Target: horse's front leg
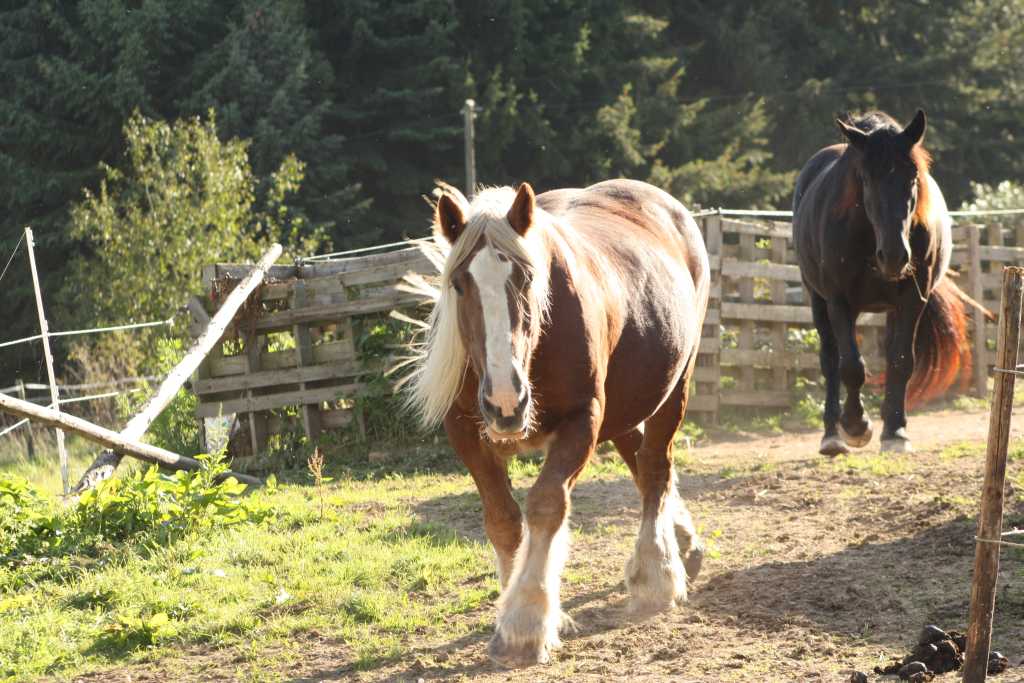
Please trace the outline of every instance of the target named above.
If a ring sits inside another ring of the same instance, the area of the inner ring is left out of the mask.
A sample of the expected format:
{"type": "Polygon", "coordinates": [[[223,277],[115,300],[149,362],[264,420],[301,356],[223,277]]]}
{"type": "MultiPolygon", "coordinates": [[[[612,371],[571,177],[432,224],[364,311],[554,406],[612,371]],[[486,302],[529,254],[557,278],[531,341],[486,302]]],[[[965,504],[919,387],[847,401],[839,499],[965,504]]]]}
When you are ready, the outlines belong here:
{"type": "Polygon", "coordinates": [[[485,531],[495,551],[498,577],[502,592],[506,589],[512,571],[515,554],[522,537],[522,516],[519,506],[513,497],[505,458],[494,449],[491,444],[481,438],[477,420],[474,416],[454,410],[446,417],[445,428],[454,449],[466,466],[474,480],[481,498],[485,531]]]}
{"type": "Polygon", "coordinates": [[[914,339],[918,323],[925,306],[916,290],[905,295],[896,310],[887,316],[886,353],[887,361],[885,393],[882,409],[882,416],[884,425],[881,440],[881,451],[886,452],[910,452],[912,447],[906,431],[907,422],[905,405],[907,386],[914,369],[914,339]]]}
{"type": "Polygon", "coordinates": [[[840,393],[839,354],[835,337],[828,314],[828,305],[825,299],[809,288],[813,320],[819,335],[819,361],[825,385],[825,397],[823,417],[824,433],[819,449],[820,454],[832,456],[848,453],[849,449],[839,434],[837,425],[840,415],[840,393]]]}
{"type": "Polygon", "coordinates": [[[508,588],[501,596],[495,634],[490,641],[489,652],[492,659],[506,667],[548,662],[551,650],[561,645],[558,634],[564,620],[560,605],[560,580],[569,549],[568,521],[571,489],[595,447],[600,421],[600,410],[595,399],[592,405],[563,422],[555,432],[538,479],[528,493],[526,503],[526,533],[516,557],[508,588]]]}
{"type": "Polygon", "coordinates": [[[845,300],[833,299],[828,302],[828,317],[831,323],[839,355],[839,374],[847,390],[847,395],[838,425],[841,436],[848,445],[860,448],[870,442],[872,431],[870,419],[866,416],[861,400],[860,392],[865,380],[865,366],[858,347],[855,334],[856,315],[845,300]]]}

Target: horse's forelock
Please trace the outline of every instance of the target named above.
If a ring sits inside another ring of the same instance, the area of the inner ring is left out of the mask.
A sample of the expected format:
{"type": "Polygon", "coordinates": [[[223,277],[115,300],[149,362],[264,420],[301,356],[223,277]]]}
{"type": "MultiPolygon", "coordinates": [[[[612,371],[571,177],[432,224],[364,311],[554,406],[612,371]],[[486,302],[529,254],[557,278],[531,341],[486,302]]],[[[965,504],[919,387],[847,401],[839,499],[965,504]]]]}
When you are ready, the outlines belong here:
{"type": "MultiPolygon", "coordinates": [[[[548,267],[545,257],[547,246],[541,225],[534,226],[525,236],[520,236],[505,219],[516,193],[509,187],[483,189],[466,207],[466,225],[456,241],[450,246],[440,278],[439,297],[432,312],[425,353],[414,373],[409,403],[419,414],[424,425],[433,426],[441,422],[457,396],[463,380],[468,357],[458,329],[456,296],[451,285],[452,278],[457,270],[478,251],[481,241],[523,268],[529,277],[530,287],[528,295],[516,297],[517,305],[530,306],[532,334],[536,339],[549,308],[548,267]]],[[[542,223],[547,219],[543,212],[536,211],[535,222],[542,223]]]]}

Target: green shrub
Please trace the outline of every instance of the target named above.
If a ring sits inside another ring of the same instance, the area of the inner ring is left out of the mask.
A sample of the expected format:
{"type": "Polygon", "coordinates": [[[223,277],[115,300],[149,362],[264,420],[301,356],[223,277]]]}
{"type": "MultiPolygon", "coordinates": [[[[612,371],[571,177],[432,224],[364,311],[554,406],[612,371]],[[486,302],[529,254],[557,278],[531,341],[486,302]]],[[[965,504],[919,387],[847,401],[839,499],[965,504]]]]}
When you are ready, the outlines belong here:
{"type": "Polygon", "coordinates": [[[228,469],[221,456],[199,455],[204,467],[194,472],[177,471],[173,475],[161,474],[157,466],[116,479],[110,479],[82,495],[72,517],[75,530],[84,537],[111,542],[122,542],[141,535],[160,544],[166,544],[192,531],[234,524],[263,516],[263,512],[253,508],[241,495],[247,487],[231,477],[223,478],[228,469]]]}
{"type": "Polygon", "coordinates": [[[7,556],[20,547],[31,545],[34,551],[36,546],[48,543],[54,538],[54,527],[51,507],[39,491],[23,478],[4,475],[0,475],[0,558],[7,556]]]}
{"type": "MultiPolygon", "coordinates": [[[[260,522],[270,514],[269,510],[242,495],[247,486],[226,475],[228,469],[221,456],[200,455],[201,469],[191,472],[161,473],[156,466],[105,481],[95,488],[83,493],[76,506],[58,511],[24,480],[0,476],[0,558],[12,560],[22,556],[52,556],[71,553],[92,553],[98,546],[129,542],[167,545],[192,532],[249,521],[260,522]]],[[[267,486],[274,488],[272,479],[267,486]]]]}

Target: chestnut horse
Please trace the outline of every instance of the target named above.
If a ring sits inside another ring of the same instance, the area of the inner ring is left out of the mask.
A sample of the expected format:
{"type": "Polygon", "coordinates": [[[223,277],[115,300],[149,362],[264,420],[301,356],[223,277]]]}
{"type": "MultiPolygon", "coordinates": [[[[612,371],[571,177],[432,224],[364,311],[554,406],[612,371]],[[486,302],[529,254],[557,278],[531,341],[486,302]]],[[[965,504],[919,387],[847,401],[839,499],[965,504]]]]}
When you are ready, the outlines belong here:
{"type": "Polygon", "coordinates": [[[598,443],[611,439],[631,471],[642,501],[639,535],[625,574],[633,608],[641,612],[668,609],[687,599],[687,575],[698,572],[703,550],[690,516],[676,489],[671,443],[684,415],[709,293],[709,260],[696,224],[684,206],[663,191],[638,181],[612,180],[583,189],[562,189],[535,196],[531,187],[485,189],[470,203],[455,189],[445,186],[435,207],[435,234],[451,247],[444,264],[424,356],[412,382],[410,402],[427,426],[443,423],[451,444],[475,480],[482,502],[484,527],[495,551],[501,594],[489,655],[508,667],[547,661],[563,627],[572,623],[560,608],[560,577],[569,549],[570,492],[598,443]],[[543,467],[526,497],[525,524],[507,473],[507,459],[514,454],[538,449],[545,453],[543,467]]]}
{"type": "Polygon", "coordinates": [[[826,385],[822,454],[836,455],[869,443],[873,430],[859,398],[866,372],[855,335],[856,318],[864,311],[887,312],[885,388],[881,450],[901,452],[912,450],[906,430],[906,407],[944,393],[971,362],[966,333],[965,302],[984,310],[963,293],[947,275],[952,249],[951,218],[940,190],[929,171],[930,158],[922,144],[926,126],[925,112],[919,110],[911,123],[904,128],[880,111],[836,122],[847,142],[821,149],[806,164],[798,177],[794,198],[793,236],[803,281],[810,293],[813,320],[820,336],[820,362],[826,385]],[[839,392],[840,379],[847,389],[846,402],[840,415],[839,392]]]}

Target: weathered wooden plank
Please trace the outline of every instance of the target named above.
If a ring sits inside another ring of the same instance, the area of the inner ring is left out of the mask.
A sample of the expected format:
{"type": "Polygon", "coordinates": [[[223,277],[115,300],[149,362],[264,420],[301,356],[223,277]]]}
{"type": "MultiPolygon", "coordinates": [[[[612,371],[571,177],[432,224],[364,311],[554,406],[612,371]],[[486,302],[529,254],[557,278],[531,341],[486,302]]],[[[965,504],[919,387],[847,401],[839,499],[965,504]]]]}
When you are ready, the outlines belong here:
{"type": "Polygon", "coordinates": [[[758,277],[789,282],[800,282],[801,278],[799,266],[774,263],[745,262],[735,258],[725,258],[722,264],[722,274],[731,277],[758,277]]]}
{"type": "Polygon", "coordinates": [[[250,413],[297,405],[315,404],[352,396],[366,385],[359,382],[331,387],[321,388],[242,398],[200,404],[197,409],[197,417],[213,417],[235,413],[250,413]]]}
{"type": "Polygon", "coordinates": [[[995,261],[1010,264],[1024,263],[1024,247],[979,245],[979,254],[982,261],[995,261]]]}
{"type": "Polygon", "coordinates": [[[780,352],[765,350],[723,349],[721,353],[721,364],[730,366],[745,365],[760,367],[780,367],[798,369],[817,369],[819,365],[819,359],[817,354],[812,352],[800,352],[786,351],[780,352]]]}
{"type": "MultiPolygon", "coordinates": [[[[354,355],[351,338],[344,338],[339,340],[324,343],[313,346],[313,363],[318,364],[339,363],[353,359],[354,355]]],[[[245,372],[245,356],[238,355],[210,359],[210,372],[212,377],[219,378],[237,375],[245,372]]],[[[265,351],[261,353],[260,366],[263,370],[275,370],[296,367],[296,360],[293,350],[270,352],[265,351]]]]}
{"type": "Polygon", "coordinates": [[[791,402],[791,394],[787,391],[778,391],[758,390],[756,391],[723,391],[720,396],[720,404],[728,406],[759,407],[788,407],[791,402]]]}
{"type": "MultiPolygon", "coordinates": [[[[988,366],[983,360],[986,353],[986,329],[984,317],[976,314],[972,316],[973,328],[973,350],[974,354],[973,375],[973,388],[975,395],[984,396],[987,389],[988,366]]],[[[967,293],[978,302],[982,301],[984,291],[983,274],[981,270],[981,262],[980,227],[976,225],[969,225],[968,230],[968,241],[967,246],[968,270],[967,293]]]]}
{"type": "Polygon", "coordinates": [[[365,299],[360,299],[292,310],[279,311],[266,314],[255,321],[256,331],[275,331],[289,328],[297,324],[307,324],[321,322],[333,322],[346,317],[384,312],[405,306],[427,303],[427,299],[419,295],[393,290],[390,295],[365,299]]]}
{"type": "Polygon", "coordinates": [[[718,409],[718,403],[716,395],[702,394],[698,393],[690,396],[687,406],[687,413],[698,412],[705,412],[716,413],[718,409]]]}
{"type": "MultiPolygon", "coordinates": [[[[296,342],[295,355],[297,365],[296,369],[300,375],[311,370],[323,368],[336,370],[340,369],[337,365],[321,366],[313,366],[314,360],[311,334],[308,325],[294,325],[293,330],[293,336],[296,342]]],[[[304,432],[307,438],[312,442],[319,434],[322,427],[319,407],[306,404],[300,407],[304,432]]],[[[298,280],[292,290],[292,308],[301,308],[306,302],[309,296],[309,292],[306,281],[298,280]]],[[[298,388],[303,392],[308,388],[303,378],[298,388]]]]}
{"type": "MultiPolygon", "coordinates": [[[[761,303],[750,304],[726,302],[722,304],[722,317],[727,321],[744,320],[774,322],[801,323],[809,325],[813,323],[810,307],[793,305],[780,305],[761,303]]],[[[885,314],[869,313],[862,314],[858,320],[858,325],[874,325],[885,326],[885,314]]]]}
{"type": "Polygon", "coordinates": [[[336,379],[350,378],[365,374],[379,368],[368,367],[359,360],[352,358],[336,363],[322,364],[288,368],[277,370],[265,370],[255,373],[197,380],[193,385],[193,391],[203,400],[204,395],[263,388],[268,387],[336,379]]]}
{"type": "MultiPolygon", "coordinates": [[[[267,278],[282,280],[298,277],[313,278],[340,274],[367,269],[383,265],[415,260],[422,257],[422,252],[417,248],[402,248],[394,251],[363,255],[327,261],[306,262],[298,266],[275,266],[269,270],[267,278]]],[[[216,264],[214,273],[216,278],[240,279],[252,269],[252,264],[216,264]]]]}
{"type": "Polygon", "coordinates": [[[792,230],[784,224],[772,223],[774,224],[738,221],[732,219],[724,218],[720,220],[723,233],[729,233],[759,237],[790,239],[792,238],[792,230]]]}
{"type": "Polygon", "coordinates": [[[435,272],[433,265],[426,257],[419,255],[414,259],[392,264],[385,264],[341,274],[295,279],[268,284],[261,291],[261,301],[275,301],[286,300],[291,297],[291,291],[297,281],[301,281],[306,283],[311,299],[317,299],[327,297],[348,287],[358,286],[363,287],[370,285],[386,283],[397,283],[410,272],[425,274],[431,274],[435,272]]]}

